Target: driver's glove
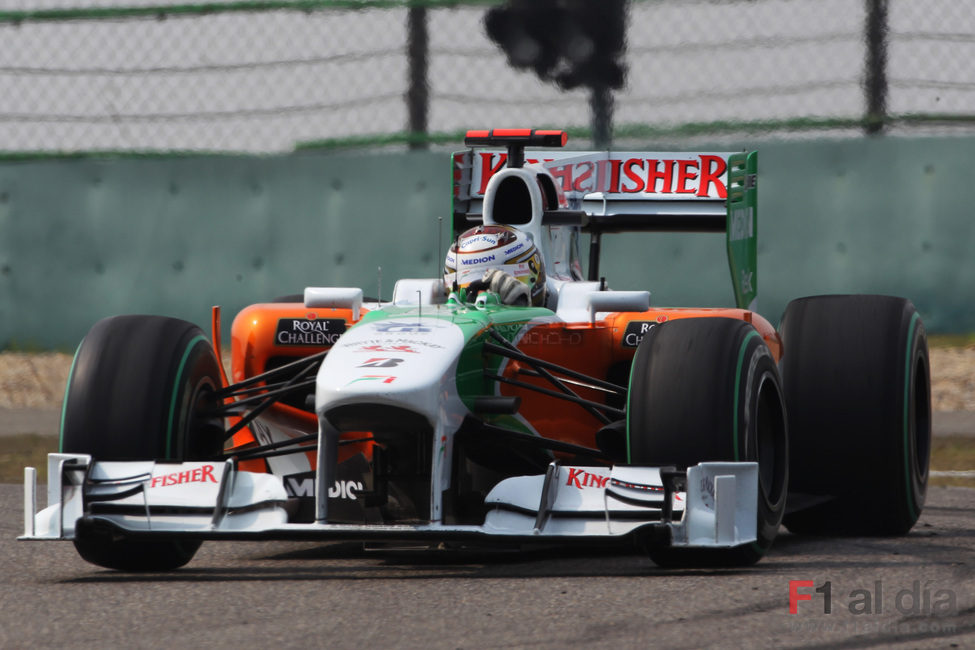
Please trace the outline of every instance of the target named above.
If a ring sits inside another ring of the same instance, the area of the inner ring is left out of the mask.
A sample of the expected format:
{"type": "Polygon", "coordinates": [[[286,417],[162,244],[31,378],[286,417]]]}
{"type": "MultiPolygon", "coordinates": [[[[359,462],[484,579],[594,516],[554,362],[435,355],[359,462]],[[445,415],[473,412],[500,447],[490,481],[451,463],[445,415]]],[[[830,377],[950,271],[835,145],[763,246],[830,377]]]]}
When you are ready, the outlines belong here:
{"type": "Polygon", "coordinates": [[[494,292],[498,295],[502,304],[511,305],[526,306],[530,305],[530,298],[529,287],[524,283],[517,280],[514,276],[496,268],[488,271],[484,276],[483,281],[487,286],[487,290],[494,292]]]}

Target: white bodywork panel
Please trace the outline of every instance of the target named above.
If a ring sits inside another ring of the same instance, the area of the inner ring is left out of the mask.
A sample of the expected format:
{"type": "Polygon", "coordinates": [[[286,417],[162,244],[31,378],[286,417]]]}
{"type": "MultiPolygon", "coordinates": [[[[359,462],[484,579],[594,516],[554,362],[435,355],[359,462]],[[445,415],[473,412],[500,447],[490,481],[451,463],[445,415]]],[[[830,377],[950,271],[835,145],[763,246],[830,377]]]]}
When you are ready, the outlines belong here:
{"type": "Polygon", "coordinates": [[[428,279],[399,279],[394,286],[392,302],[395,305],[432,305],[445,303],[447,296],[447,292],[442,278],[432,278],[428,279]]]}
{"type": "Polygon", "coordinates": [[[353,310],[353,320],[358,320],[363,299],[363,293],[360,287],[307,287],[304,291],[304,303],[306,307],[313,308],[319,307],[328,308],[341,308],[353,310]]]}
{"type": "Polygon", "coordinates": [[[559,289],[556,313],[564,322],[593,322],[604,319],[611,313],[616,312],[644,312],[650,308],[650,291],[601,291],[599,282],[581,282],[564,283],[559,289]]]}

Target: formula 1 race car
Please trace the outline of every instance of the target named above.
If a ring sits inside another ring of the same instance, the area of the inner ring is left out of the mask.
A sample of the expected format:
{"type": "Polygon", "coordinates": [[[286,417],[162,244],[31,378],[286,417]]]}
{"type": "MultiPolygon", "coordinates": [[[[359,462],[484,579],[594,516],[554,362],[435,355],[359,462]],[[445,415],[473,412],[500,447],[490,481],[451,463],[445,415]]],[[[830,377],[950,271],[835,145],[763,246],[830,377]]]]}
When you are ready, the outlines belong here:
{"type": "Polygon", "coordinates": [[[203,540],[242,539],[354,540],[438,545],[635,544],[660,566],[747,565],[766,554],[782,523],[795,534],[904,534],[915,524],[925,499],[930,441],[929,362],[924,328],[912,303],[896,297],[847,295],[803,298],[789,303],[778,330],[753,310],[757,289],[757,153],[566,152],[561,131],[469,131],[466,151],[453,155],[455,243],[447,254],[444,277],[397,281],[390,302],[364,298],[361,288],[307,288],[301,297],[249,306],[233,320],[230,377],[221,365],[219,310],[214,307],[211,340],[194,324],[159,316],[117,316],[96,323],[76,352],[65,395],[59,452],[48,457],[48,506],[37,513],[36,472],[25,469],[25,539],[72,539],[83,559],[120,570],[170,570],[188,563],[203,540]],[[599,273],[601,236],[611,232],[658,231],[724,231],[737,308],[689,309],[651,307],[649,291],[611,291],[599,273]],[[500,260],[509,272],[497,287],[484,270],[500,260]],[[588,268],[582,271],[581,237],[589,234],[588,268]]]}

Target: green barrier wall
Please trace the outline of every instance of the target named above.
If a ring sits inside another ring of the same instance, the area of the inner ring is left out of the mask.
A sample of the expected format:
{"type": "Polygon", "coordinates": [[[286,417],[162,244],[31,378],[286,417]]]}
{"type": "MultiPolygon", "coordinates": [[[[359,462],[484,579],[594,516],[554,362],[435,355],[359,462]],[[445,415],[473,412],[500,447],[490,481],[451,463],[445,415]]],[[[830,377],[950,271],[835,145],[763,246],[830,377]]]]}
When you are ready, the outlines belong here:
{"type": "Polygon", "coordinates": [[[383,294],[390,296],[394,277],[432,275],[440,269],[436,216],[442,216],[444,233],[450,228],[450,163],[447,155],[302,155],[278,157],[212,157],[36,161],[0,164],[0,347],[74,347],[95,320],[118,313],[159,313],[195,321],[209,331],[210,305],[223,305],[225,333],[236,311],[248,304],[302,291],[306,285],[362,286],[369,296],[378,292],[377,268],[382,266],[383,294]]]}
{"type": "MultiPolygon", "coordinates": [[[[969,332],[975,330],[975,210],[970,197],[975,176],[970,165],[973,138],[888,139],[766,144],[759,147],[759,311],[776,323],[790,298],[826,293],[883,293],[911,298],[920,311],[930,332],[969,332]]],[[[643,235],[614,239],[607,249],[606,274],[621,288],[650,287],[655,304],[733,304],[722,235],[643,235]],[[647,264],[638,272],[628,271],[629,261],[643,258],[647,264]]]]}
{"type": "MultiPolygon", "coordinates": [[[[441,153],[305,153],[285,156],[241,157],[232,156],[39,160],[0,163],[0,348],[73,348],[96,319],[118,313],[159,313],[185,318],[208,328],[210,305],[223,305],[225,334],[235,312],[245,305],[300,291],[307,285],[360,286],[372,297],[379,291],[378,267],[382,267],[382,295],[388,298],[398,277],[430,277],[440,269],[449,226],[451,181],[449,157],[441,153]]],[[[830,292],[880,292],[907,296],[914,300],[931,331],[975,331],[975,212],[969,199],[973,177],[966,161],[975,139],[889,139],[765,144],[759,148],[759,308],[775,323],[790,298],[830,292]]],[[[613,288],[649,288],[657,305],[730,305],[733,301],[722,235],[606,235],[602,271],[613,288]]]]}

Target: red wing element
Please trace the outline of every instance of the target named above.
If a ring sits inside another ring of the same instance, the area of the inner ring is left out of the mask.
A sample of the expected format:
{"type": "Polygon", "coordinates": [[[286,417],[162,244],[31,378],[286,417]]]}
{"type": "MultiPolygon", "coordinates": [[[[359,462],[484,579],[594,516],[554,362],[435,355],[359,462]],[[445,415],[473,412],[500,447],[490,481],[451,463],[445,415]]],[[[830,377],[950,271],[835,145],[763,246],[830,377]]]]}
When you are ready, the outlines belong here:
{"type": "Polygon", "coordinates": [[[471,130],[466,133],[465,144],[469,146],[479,145],[484,146],[508,146],[513,145],[528,146],[563,147],[567,141],[567,134],[560,130],[507,129],[494,129],[492,130],[471,130]]]}
{"type": "Polygon", "coordinates": [[[567,143],[567,134],[562,130],[505,129],[494,129],[492,130],[471,130],[467,132],[465,142],[466,146],[504,146],[508,149],[507,168],[518,168],[524,166],[524,147],[529,146],[562,147],[567,143]]]}

